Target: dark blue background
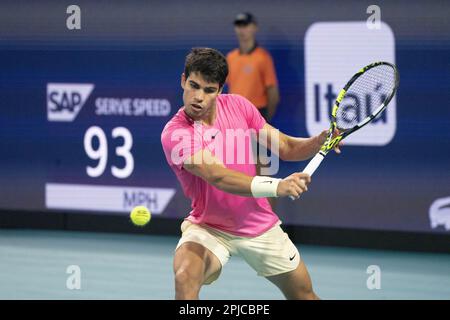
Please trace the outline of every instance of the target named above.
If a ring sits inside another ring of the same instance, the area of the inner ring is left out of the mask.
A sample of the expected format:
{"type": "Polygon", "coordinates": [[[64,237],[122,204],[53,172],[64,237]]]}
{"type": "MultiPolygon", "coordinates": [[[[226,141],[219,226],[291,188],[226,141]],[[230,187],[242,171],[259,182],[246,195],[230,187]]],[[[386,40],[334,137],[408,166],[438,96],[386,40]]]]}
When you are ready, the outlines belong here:
{"type": "MultiPolygon", "coordinates": [[[[191,30],[185,38],[178,33],[172,39],[144,42],[102,40],[98,42],[91,40],[69,42],[65,39],[47,41],[0,41],[0,208],[38,210],[45,210],[45,182],[58,182],[159,187],[176,187],[178,191],[163,216],[183,217],[189,213],[189,203],[182,193],[174,175],[166,163],[160,143],[160,132],[170,117],[151,118],[119,117],[93,117],[95,97],[167,98],[172,104],[172,116],[182,103],[179,83],[185,57],[191,46],[206,45],[220,49],[225,53],[233,48],[234,42],[231,25],[228,35],[212,36],[220,27],[216,26],[212,31],[203,37],[191,30]],[[111,129],[117,126],[126,126],[134,137],[133,153],[135,160],[135,171],[129,178],[119,181],[107,171],[100,179],[87,178],[85,167],[89,162],[83,147],[83,137],[87,127],[97,124],[110,136],[111,129]],[[69,124],[47,122],[46,105],[46,86],[48,82],[93,83],[95,88],[76,120],[69,124]]],[[[386,15],[396,37],[396,63],[400,71],[400,87],[397,94],[397,127],[395,136],[391,143],[383,147],[346,147],[341,155],[330,154],[315,175],[309,192],[296,202],[279,198],[276,211],[286,224],[427,232],[447,232],[442,227],[431,230],[427,211],[435,199],[450,196],[450,44],[448,23],[440,22],[448,31],[439,37],[420,33],[423,26],[415,25],[418,34],[409,34],[399,12],[386,15]]],[[[289,135],[306,136],[305,117],[305,93],[303,37],[306,28],[301,29],[295,36],[285,34],[271,24],[268,7],[258,15],[266,17],[271,27],[261,28],[261,42],[273,55],[279,80],[281,100],[273,125],[289,135]]],[[[306,163],[282,163],[278,176],[282,177],[303,168],[306,163]]],[[[439,6],[430,4],[434,11],[439,11],[439,6]]],[[[236,11],[237,7],[229,7],[229,11],[236,11]]],[[[277,17],[281,26],[282,17],[277,17]]]]}

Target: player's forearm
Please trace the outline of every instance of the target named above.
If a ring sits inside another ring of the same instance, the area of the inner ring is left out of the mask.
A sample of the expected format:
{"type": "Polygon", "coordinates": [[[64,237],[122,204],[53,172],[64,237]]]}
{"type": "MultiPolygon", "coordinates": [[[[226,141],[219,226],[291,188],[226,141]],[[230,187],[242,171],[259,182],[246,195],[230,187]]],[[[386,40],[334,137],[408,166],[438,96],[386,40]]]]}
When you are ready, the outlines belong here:
{"type": "Polygon", "coordinates": [[[280,150],[280,158],[285,161],[301,161],[306,160],[312,157],[320,150],[321,146],[318,140],[317,136],[308,138],[304,138],[288,137],[280,150]]]}
{"type": "Polygon", "coordinates": [[[234,170],[228,169],[224,167],[209,176],[208,180],[212,185],[221,190],[230,193],[242,196],[252,197],[251,186],[252,181],[253,177],[247,175],[240,172],[234,170]]]}

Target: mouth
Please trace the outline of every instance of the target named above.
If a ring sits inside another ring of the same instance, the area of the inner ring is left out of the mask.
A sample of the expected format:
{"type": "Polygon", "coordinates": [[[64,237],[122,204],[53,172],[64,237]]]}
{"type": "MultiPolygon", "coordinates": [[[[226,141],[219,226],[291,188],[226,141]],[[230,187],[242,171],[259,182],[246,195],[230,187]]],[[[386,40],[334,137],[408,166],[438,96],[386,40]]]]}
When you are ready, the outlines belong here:
{"type": "Polygon", "coordinates": [[[192,108],[197,111],[203,110],[202,109],[202,107],[198,104],[191,104],[192,108]]]}

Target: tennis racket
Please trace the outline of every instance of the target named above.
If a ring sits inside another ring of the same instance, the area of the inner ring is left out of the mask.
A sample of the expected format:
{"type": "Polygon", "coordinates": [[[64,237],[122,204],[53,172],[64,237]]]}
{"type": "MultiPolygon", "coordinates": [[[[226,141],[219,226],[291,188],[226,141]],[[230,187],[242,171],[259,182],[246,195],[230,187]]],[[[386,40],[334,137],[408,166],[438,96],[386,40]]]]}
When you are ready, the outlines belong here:
{"type": "MultiPolygon", "coordinates": [[[[351,78],[338,95],[333,106],[331,117],[331,123],[326,140],[317,154],[310,161],[303,171],[312,176],[330,150],[331,150],[343,139],[361,128],[370,122],[383,112],[395,94],[399,84],[399,74],[395,65],[387,62],[375,62],[361,69],[351,78]],[[376,90],[378,96],[382,97],[374,109],[367,112],[365,103],[361,105],[360,101],[364,101],[359,97],[366,97],[367,94],[376,90]],[[358,114],[366,114],[371,113],[360,122],[358,114]],[[333,137],[334,130],[338,128],[339,134],[333,137]]],[[[291,195],[291,199],[296,199],[291,195]]]]}

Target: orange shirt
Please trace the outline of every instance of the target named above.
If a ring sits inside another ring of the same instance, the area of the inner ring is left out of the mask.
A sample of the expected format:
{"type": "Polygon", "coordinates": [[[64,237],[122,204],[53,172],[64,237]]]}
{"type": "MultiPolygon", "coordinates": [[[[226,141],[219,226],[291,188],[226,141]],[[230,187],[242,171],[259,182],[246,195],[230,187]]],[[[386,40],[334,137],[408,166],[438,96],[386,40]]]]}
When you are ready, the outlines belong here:
{"type": "Polygon", "coordinates": [[[229,87],[229,93],[240,94],[249,100],[258,108],[266,107],[268,103],[266,89],[270,86],[277,86],[277,80],[273,61],[270,54],[264,49],[260,47],[256,47],[250,54],[241,54],[238,48],[227,54],[227,59],[229,70],[229,74],[227,79],[227,83],[229,87]]]}

